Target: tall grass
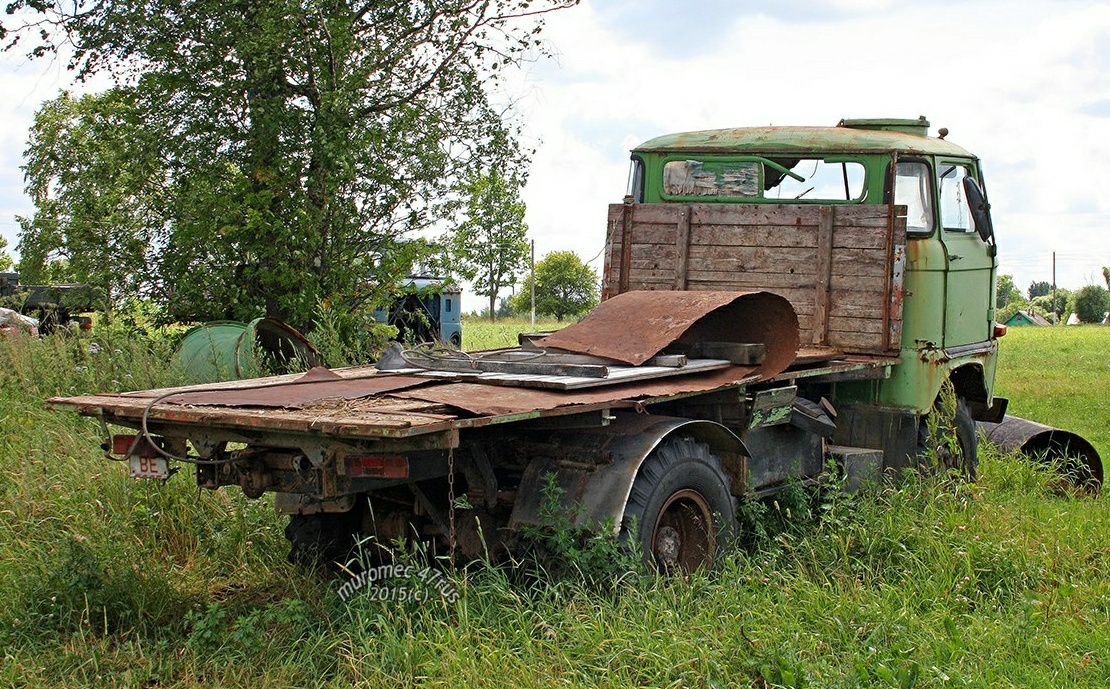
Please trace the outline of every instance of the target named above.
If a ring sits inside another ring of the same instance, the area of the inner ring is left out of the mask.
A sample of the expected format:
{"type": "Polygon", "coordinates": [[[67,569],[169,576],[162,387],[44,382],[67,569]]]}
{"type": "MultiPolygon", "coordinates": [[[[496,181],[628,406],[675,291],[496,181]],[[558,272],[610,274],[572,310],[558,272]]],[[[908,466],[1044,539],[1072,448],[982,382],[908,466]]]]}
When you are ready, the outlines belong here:
{"type": "MultiPolygon", "coordinates": [[[[119,686],[124,687],[578,686],[1041,687],[1110,686],[1110,503],[1105,499],[1060,494],[1043,468],[983,446],[979,482],[971,485],[915,478],[859,496],[792,490],[772,504],[745,507],[748,548],[735,550],[713,573],[666,581],[645,575],[602,588],[570,575],[555,579],[521,577],[511,569],[478,566],[449,575],[458,600],[380,601],[362,594],[343,602],[334,583],[302,574],[284,562],[283,525],[266,500],[250,501],[236,491],[198,492],[187,474],[162,482],[133,482],[101,455],[98,424],[43,408],[47,396],[172,384],[176,374],[165,366],[167,341],[131,335],[111,340],[108,333],[85,339],[0,342],[0,686],[119,686]]],[[[1103,329],[1083,328],[1062,334],[1047,329],[1012,332],[1003,342],[1000,394],[1010,394],[1015,413],[1077,430],[1097,427],[1110,380],[1098,357],[1106,351],[1103,329]],[[1088,365],[1078,384],[1057,383],[1071,374],[1043,361],[1088,365]]]]}

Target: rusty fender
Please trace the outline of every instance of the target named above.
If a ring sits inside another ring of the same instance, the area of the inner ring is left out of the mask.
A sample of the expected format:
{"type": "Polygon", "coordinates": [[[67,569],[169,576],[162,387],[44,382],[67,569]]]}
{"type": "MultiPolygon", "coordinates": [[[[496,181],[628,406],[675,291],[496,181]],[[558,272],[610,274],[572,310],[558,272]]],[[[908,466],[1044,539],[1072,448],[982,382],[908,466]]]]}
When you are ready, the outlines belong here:
{"type": "Polygon", "coordinates": [[[1001,423],[978,422],[978,427],[985,438],[1006,452],[1018,451],[1035,458],[1050,461],[1066,461],[1064,468],[1079,484],[1092,483],[1097,487],[1101,486],[1103,479],[1103,465],[1099,454],[1092,444],[1075,433],[1006,414],[1001,423]]]}
{"type": "Polygon", "coordinates": [[[706,444],[720,460],[735,494],[743,494],[748,452],[740,438],[722,425],[708,421],[618,411],[610,425],[601,428],[560,434],[552,438],[551,444],[558,448],[558,456],[535,457],[526,468],[515,501],[509,528],[540,524],[544,499],[545,476],[554,474],[562,491],[561,502],[575,526],[594,528],[610,523],[615,535],[619,534],[626,505],[640,467],[651,452],[670,436],[687,436],[706,444]]]}

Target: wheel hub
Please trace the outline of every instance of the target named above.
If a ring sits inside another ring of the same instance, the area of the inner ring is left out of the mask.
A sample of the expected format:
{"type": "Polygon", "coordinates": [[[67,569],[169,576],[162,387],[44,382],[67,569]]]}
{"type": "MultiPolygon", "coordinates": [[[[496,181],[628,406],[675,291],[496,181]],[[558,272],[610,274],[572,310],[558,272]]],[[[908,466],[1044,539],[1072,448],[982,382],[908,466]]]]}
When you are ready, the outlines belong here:
{"type": "Polygon", "coordinates": [[[698,492],[687,489],[675,493],[665,502],[655,526],[652,542],[652,554],[657,564],[665,571],[676,570],[691,571],[712,565],[716,542],[716,534],[711,510],[705,498],[698,492]]]}

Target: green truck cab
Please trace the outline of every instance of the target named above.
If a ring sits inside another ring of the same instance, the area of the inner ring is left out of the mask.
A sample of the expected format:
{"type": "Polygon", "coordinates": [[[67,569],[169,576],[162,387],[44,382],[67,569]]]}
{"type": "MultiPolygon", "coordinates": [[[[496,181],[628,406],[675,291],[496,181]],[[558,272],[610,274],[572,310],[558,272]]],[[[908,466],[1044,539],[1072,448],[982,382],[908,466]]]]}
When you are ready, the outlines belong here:
{"type": "MultiPolygon", "coordinates": [[[[880,333],[860,319],[867,314],[840,309],[837,328],[856,329],[855,339],[837,343],[844,352],[886,352],[897,357],[880,378],[837,382],[815,391],[846,411],[850,421],[839,420],[839,442],[884,447],[889,456],[908,456],[916,448],[919,420],[934,409],[945,381],[952,381],[966,434],[975,435],[971,419],[999,421],[1004,413],[1006,400],[993,397],[998,337],[1005,330],[995,324],[996,246],[979,158],[948,140],[943,128],[935,138],[928,135],[929,123],[923,118],[844,120],[834,127],[753,127],[677,133],[652,139],[634,148],[626,206],[684,204],[693,209],[711,205],[795,209],[800,217],[808,205],[844,216],[846,207],[884,207],[891,214],[890,231],[897,215],[898,233],[891,235],[891,259],[883,268],[886,294],[855,307],[873,312],[885,308],[893,329],[880,333]]],[[[735,287],[787,292],[804,290],[805,298],[791,298],[805,323],[814,277],[805,271],[779,270],[745,261],[736,266],[735,287]]],[[[766,240],[783,263],[797,256],[836,264],[855,260],[852,254],[832,252],[833,247],[791,242],[771,235],[766,240]]],[[[833,265],[828,270],[832,280],[822,286],[819,268],[816,286],[832,309],[847,290],[862,287],[837,281],[833,265]]],[[[724,278],[715,283],[683,281],[683,289],[716,289],[724,278]]],[[[793,233],[783,220],[771,220],[778,235],[793,233]]],[[[699,258],[692,252],[686,261],[695,269],[699,258]]],[[[617,290],[615,277],[609,278],[610,294],[617,290]]],[[[611,243],[615,224],[611,210],[611,243]]],[[[716,247],[717,257],[728,248],[716,247]]],[[[815,336],[815,344],[829,344],[815,336]]]]}

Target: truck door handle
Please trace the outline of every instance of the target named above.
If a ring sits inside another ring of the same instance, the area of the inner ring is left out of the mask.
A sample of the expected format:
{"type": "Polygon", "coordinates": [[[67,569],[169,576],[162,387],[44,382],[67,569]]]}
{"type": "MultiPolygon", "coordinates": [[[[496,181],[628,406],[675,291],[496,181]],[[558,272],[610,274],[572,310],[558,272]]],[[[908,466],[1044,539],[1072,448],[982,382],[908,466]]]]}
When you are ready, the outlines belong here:
{"type": "Polygon", "coordinates": [[[953,261],[957,260],[961,260],[963,257],[960,255],[956,255],[954,254],[949,256],[949,260],[953,261]]]}

